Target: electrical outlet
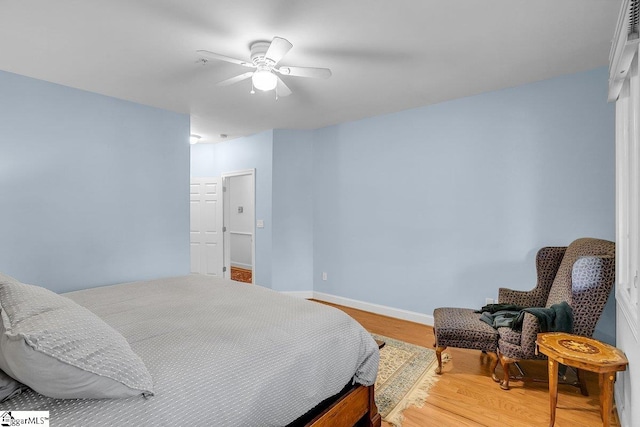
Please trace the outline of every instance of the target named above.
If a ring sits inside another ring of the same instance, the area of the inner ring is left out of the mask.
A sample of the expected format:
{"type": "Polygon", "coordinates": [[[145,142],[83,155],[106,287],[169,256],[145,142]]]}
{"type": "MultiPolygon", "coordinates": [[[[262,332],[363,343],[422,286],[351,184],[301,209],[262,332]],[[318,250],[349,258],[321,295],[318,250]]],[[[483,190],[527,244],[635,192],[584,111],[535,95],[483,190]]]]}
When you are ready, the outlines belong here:
{"type": "Polygon", "coordinates": [[[327,274],[328,273],[324,272],[322,274],[322,280],[325,281],[327,280],[327,274]]]}
{"type": "Polygon", "coordinates": [[[491,298],[486,298],[485,301],[485,305],[493,304],[494,302],[495,301],[491,298]]]}

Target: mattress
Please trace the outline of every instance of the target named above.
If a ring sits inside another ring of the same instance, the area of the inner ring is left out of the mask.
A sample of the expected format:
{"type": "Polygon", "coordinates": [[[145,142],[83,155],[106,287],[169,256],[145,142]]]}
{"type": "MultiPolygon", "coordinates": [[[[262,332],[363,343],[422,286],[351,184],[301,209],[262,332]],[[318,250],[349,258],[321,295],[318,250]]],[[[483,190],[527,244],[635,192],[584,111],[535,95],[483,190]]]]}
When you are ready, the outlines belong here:
{"type": "Polygon", "coordinates": [[[373,384],[377,374],[379,355],[377,345],[368,332],[342,311],[316,303],[284,295],[261,287],[199,275],[185,276],[95,288],[63,294],[97,315],[123,335],[143,361],[153,377],[155,396],[119,399],[53,399],[28,391],[0,405],[0,410],[49,410],[51,426],[180,425],[259,426],[281,426],[289,424],[326,399],[336,394],[348,383],[373,384]]]}

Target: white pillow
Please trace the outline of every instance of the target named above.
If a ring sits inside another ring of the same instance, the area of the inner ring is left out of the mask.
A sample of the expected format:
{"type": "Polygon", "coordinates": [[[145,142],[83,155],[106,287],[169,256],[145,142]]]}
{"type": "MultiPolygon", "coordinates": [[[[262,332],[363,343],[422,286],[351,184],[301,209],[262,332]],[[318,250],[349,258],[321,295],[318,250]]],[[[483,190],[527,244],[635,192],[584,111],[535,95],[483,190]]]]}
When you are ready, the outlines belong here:
{"type": "Polygon", "coordinates": [[[115,398],[153,394],[153,385],[151,377],[143,362],[133,351],[124,337],[90,311],[67,298],[40,287],[23,284],[8,276],[0,274],[0,307],[1,311],[0,338],[0,368],[10,376],[41,394],[54,398],[115,398]]]}

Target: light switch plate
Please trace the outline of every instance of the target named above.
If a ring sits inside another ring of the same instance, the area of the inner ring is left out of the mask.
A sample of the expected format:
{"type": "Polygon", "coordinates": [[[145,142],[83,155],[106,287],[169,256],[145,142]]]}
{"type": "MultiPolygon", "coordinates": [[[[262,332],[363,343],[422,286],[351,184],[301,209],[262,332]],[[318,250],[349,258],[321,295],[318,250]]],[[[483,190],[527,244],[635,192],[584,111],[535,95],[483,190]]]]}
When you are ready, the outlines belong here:
{"type": "Polygon", "coordinates": [[[262,220],[257,220],[257,228],[264,228],[264,221],[262,220]]]}

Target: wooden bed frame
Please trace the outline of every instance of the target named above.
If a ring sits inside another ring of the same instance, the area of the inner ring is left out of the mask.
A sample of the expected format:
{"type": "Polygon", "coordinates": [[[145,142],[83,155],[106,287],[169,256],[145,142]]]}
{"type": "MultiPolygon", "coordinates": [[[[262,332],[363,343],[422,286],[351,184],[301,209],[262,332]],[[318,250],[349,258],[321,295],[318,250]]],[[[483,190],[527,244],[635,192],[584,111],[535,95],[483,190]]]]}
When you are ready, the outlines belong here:
{"type": "Polygon", "coordinates": [[[378,411],[374,398],[374,386],[364,386],[356,384],[347,388],[333,399],[329,401],[327,406],[308,423],[304,426],[323,427],[350,427],[354,426],[365,427],[381,427],[381,417],[378,411]]]}

